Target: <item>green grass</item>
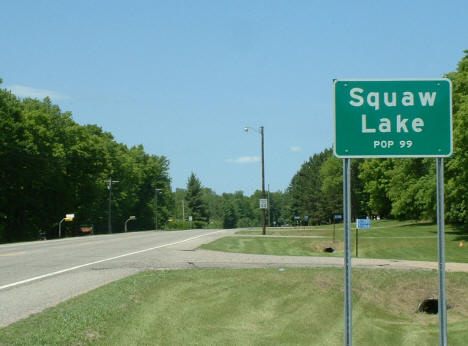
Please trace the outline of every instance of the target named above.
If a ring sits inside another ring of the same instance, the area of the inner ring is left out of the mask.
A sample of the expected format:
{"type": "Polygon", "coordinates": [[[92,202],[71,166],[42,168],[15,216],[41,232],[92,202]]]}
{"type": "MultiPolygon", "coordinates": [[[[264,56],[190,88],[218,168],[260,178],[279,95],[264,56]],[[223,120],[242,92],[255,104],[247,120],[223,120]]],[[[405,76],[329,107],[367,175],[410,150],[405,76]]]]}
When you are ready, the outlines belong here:
{"type": "MultiPolygon", "coordinates": [[[[226,237],[201,247],[205,249],[230,252],[258,254],[312,256],[343,256],[343,224],[336,225],[336,242],[333,244],[333,225],[328,225],[301,229],[297,228],[286,230],[268,229],[267,235],[286,236],[295,236],[291,238],[247,237],[226,237]],[[324,253],[323,248],[333,246],[337,251],[331,254],[324,253]],[[300,236],[317,236],[322,238],[308,238],[300,236]]],[[[359,257],[366,258],[400,259],[428,261],[437,261],[437,226],[429,223],[407,223],[392,221],[377,221],[372,223],[372,230],[359,230],[359,257]]],[[[446,249],[446,262],[468,263],[468,234],[451,226],[447,226],[445,231],[446,249]],[[464,242],[465,246],[459,247],[460,241],[464,242]]],[[[238,232],[238,234],[249,235],[259,235],[260,231],[256,229],[238,232]]],[[[355,230],[352,229],[352,251],[355,256],[355,230]]]]}
{"type": "MultiPolygon", "coordinates": [[[[107,285],[4,328],[0,332],[0,345],[338,345],[343,343],[343,270],[333,268],[270,268],[266,269],[201,269],[145,272],[107,285]]],[[[415,313],[421,300],[437,293],[437,273],[432,271],[353,270],[353,340],[356,345],[436,345],[438,338],[438,316],[415,313]]],[[[451,307],[448,311],[448,341],[450,345],[465,345],[468,338],[468,302],[465,298],[468,285],[468,273],[447,273],[447,301],[451,307]]]]}

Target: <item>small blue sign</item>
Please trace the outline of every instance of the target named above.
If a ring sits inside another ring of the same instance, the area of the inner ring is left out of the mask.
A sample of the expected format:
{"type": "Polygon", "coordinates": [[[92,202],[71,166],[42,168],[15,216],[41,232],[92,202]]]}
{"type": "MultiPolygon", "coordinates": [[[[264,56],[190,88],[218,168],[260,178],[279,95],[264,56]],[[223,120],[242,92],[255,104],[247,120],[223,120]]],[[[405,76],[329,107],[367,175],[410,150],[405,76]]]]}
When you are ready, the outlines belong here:
{"type": "Polygon", "coordinates": [[[342,219],[342,215],[338,214],[339,215],[334,215],[334,219],[337,220],[337,219],[340,220],[342,219]]]}
{"type": "Polygon", "coordinates": [[[369,219],[356,219],[356,228],[359,229],[370,229],[371,224],[371,220],[369,219]]]}
{"type": "Polygon", "coordinates": [[[305,215],[304,218],[304,220],[308,220],[309,216],[305,215]]]}
{"type": "Polygon", "coordinates": [[[300,218],[300,216],[295,216],[294,218],[295,220],[299,220],[300,218]]]}

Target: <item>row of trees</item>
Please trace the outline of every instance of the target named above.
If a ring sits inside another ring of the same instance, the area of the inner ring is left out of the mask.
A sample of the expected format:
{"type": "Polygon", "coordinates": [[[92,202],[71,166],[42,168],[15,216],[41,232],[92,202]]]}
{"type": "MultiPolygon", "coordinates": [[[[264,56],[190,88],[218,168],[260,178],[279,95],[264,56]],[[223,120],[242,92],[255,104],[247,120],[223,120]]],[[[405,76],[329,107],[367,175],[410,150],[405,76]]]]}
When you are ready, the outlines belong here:
{"type": "Polygon", "coordinates": [[[169,215],[172,196],[170,188],[170,179],[168,173],[169,163],[166,157],[146,154],[142,146],[128,147],[115,141],[110,133],[104,132],[98,126],[92,125],[81,126],[72,120],[71,113],[62,111],[47,98],[42,101],[27,99],[21,100],[6,90],[0,90],[0,202],[0,241],[4,242],[38,238],[38,233],[45,232],[49,238],[56,236],[59,221],[68,213],[75,213],[75,222],[64,227],[64,231],[74,232],[78,230],[77,225],[86,224],[94,226],[96,232],[107,232],[109,191],[108,179],[119,181],[112,185],[112,229],[122,231],[123,221],[131,215],[136,215],[139,228],[151,228],[153,224],[154,188],[162,189],[159,198],[159,212],[164,220],[169,215]]]}
{"type": "MultiPolygon", "coordinates": [[[[216,194],[212,189],[202,186],[200,180],[192,173],[188,180],[187,189],[176,189],[174,195],[176,220],[174,227],[181,227],[176,221],[182,221],[185,215],[185,222],[184,227],[187,227],[188,216],[192,216],[193,221],[192,226],[195,228],[229,228],[257,226],[261,224],[261,211],[259,208],[259,200],[261,197],[261,191],[257,191],[250,196],[246,196],[241,190],[234,193],[224,193],[220,195],[216,194]]],[[[267,215],[267,222],[273,225],[276,220],[281,219],[281,208],[283,204],[283,192],[274,192],[270,194],[270,208],[267,215]]],[[[172,227],[170,221],[167,226],[172,227]]]]}

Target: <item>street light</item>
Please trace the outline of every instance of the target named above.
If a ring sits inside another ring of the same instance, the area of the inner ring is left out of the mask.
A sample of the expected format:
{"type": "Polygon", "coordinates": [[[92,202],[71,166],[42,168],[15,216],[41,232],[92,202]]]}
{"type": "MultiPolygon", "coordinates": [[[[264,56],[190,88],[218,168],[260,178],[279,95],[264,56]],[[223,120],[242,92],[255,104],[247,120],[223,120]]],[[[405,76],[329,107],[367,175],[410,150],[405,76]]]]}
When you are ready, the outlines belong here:
{"type": "Polygon", "coordinates": [[[61,238],[61,230],[62,224],[65,220],[65,222],[70,222],[74,220],[75,214],[66,214],[65,218],[62,218],[59,223],[59,230],[58,237],[61,238]]]}
{"type": "MultiPolygon", "coordinates": [[[[258,129],[246,126],[244,129],[245,132],[248,132],[249,128],[261,134],[261,147],[262,167],[262,199],[265,199],[265,185],[264,164],[264,127],[262,126],[258,129]]],[[[266,209],[262,208],[262,234],[264,235],[266,234],[265,215],[265,210],[266,209]]]]}
{"type": "Polygon", "coordinates": [[[111,209],[112,191],[112,184],[120,182],[116,180],[112,180],[112,178],[110,175],[110,179],[105,181],[108,185],[107,187],[109,191],[109,196],[108,215],[108,232],[109,234],[112,233],[111,214],[111,209]]]}
{"type": "Polygon", "coordinates": [[[158,228],[157,211],[157,196],[159,191],[162,191],[162,189],[155,188],[155,230],[159,229],[158,228]]]}
{"type": "Polygon", "coordinates": [[[127,224],[129,221],[136,220],[136,217],[135,216],[131,216],[125,221],[124,226],[124,231],[127,232],[127,224]]]}

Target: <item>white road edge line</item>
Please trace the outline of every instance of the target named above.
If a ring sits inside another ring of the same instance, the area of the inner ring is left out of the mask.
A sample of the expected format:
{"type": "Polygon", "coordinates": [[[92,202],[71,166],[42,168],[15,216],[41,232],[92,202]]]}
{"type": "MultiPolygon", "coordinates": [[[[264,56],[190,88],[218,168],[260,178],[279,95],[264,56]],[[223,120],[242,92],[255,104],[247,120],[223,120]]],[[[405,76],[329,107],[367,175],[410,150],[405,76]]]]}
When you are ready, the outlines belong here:
{"type": "Polygon", "coordinates": [[[226,230],[221,230],[193,237],[183,240],[171,243],[161,245],[146,249],[124,254],[117,256],[84,264],[68,268],[54,272],[23,280],[6,285],[0,286],[0,290],[2,290],[13,287],[23,284],[35,281],[60,274],[78,269],[96,264],[105,262],[129,256],[142,253],[161,248],[182,243],[199,238],[206,236],[211,235],[225,231],[226,230]]]}

